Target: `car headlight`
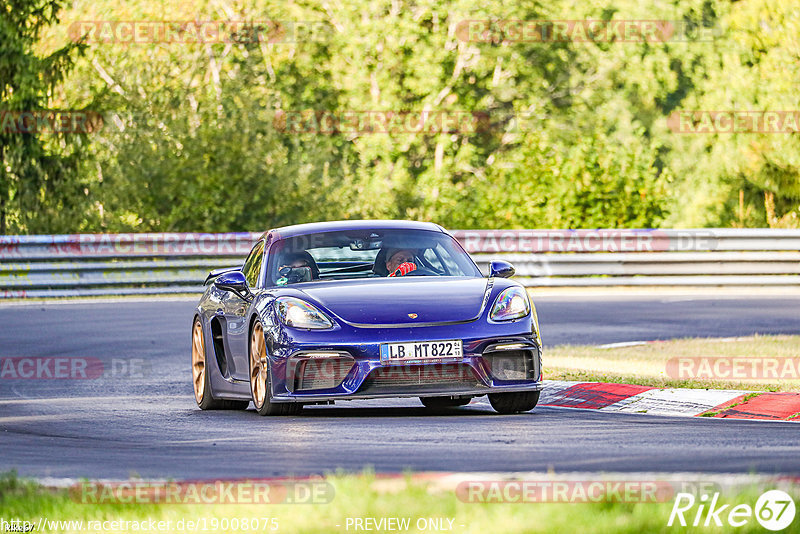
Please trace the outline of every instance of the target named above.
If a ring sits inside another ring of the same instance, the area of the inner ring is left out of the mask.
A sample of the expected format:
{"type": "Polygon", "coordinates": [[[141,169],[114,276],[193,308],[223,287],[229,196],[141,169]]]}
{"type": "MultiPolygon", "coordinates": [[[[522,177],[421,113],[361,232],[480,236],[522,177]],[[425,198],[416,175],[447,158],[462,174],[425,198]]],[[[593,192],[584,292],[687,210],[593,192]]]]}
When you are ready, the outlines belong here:
{"type": "Polygon", "coordinates": [[[517,287],[510,287],[501,292],[496,299],[490,314],[490,319],[497,321],[506,321],[524,317],[529,314],[531,309],[527,294],[523,288],[517,287]]]}
{"type": "Polygon", "coordinates": [[[310,329],[325,329],[333,327],[332,321],[321,311],[306,301],[292,297],[279,297],[277,300],[277,306],[278,314],[283,323],[292,327],[310,329]]]}
{"type": "Polygon", "coordinates": [[[541,350],[542,345],[539,326],[538,315],[534,304],[531,302],[531,308],[533,320],[535,331],[535,335],[537,343],[541,350]]]}

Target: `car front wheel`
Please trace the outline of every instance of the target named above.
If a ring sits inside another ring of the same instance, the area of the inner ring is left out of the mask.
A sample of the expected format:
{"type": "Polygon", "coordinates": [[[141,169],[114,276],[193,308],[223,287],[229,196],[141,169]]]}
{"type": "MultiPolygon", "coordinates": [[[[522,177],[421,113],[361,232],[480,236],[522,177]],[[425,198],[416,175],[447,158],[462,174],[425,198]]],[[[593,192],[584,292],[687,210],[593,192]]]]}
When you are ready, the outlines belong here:
{"type": "Polygon", "coordinates": [[[531,392],[497,393],[488,395],[491,406],[497,412],[501,414],[510,414],[531,411],[537,404],[540,397],[540,391],[533,391],[531,392]]]}
{"type": "Polygon", "coordinates": [[[254,405],[258,414],[263,416],[272,415],[293,415],[300,412],[302,405],[295,403],[271,403],[271,391],[269,367],[266,351],[265,338],[263,327],[260,321],[256,321],[253,327],[250,341],[249,360],[251,393],[254,405]]]}

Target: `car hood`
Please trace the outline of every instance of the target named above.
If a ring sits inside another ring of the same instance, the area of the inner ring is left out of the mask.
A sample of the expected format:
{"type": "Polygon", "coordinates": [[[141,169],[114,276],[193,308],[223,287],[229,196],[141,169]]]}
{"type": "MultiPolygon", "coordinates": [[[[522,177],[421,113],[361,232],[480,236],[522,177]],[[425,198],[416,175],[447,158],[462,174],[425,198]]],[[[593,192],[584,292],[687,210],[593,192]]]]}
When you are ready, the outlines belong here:
{"type": "Polygon", "coordinates": [[[347,323],[369,325],[423,324],[472,321],[480,316],[487,287],[487,278],[437,277],[409,277],[328,282],[314,282],[303,285],[301,291],[335,315],[347,323]]]}

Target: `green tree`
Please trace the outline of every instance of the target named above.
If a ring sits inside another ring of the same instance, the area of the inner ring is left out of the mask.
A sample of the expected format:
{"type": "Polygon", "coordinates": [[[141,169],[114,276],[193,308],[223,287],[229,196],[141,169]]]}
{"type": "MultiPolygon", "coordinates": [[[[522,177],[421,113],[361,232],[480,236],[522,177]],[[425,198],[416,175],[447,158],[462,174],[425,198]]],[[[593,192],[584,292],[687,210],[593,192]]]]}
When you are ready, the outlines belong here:
{"type": "Polygon", "coordinates": [[[678,109],[798,109],[797,12],[791,0],[690,0],[651,4],[630,0],[484,2],[420,0],[338,2],[253,0],[203,0],[165,4],[151,0],[75,0],[63,24],[50,29],[51,42],[63,39],[69,24],[81,20],[278,20],[287,23],[287,41],[180,44],[93,44],[64,85],[65,94],[85,102],[104,89],[114,96],[105,102],[116,119],[91,139],[91,154],[84,160],[80,181],[93,205],[73,227],[112,231],[246,230],[312,220],[369,217],[428,219],[453,227],[623,227],[753,225],[785,220],[799,206],[797,135],[680,135],[669,130],[667,118],[678,109]],[[499,18],[522,20],[673,20],[680,34],[664,42],[561,42],[467,41],[457,32],[459,22],[499,18]],[[491,128],[451,134],[287,133],[274,126],[282,111],[414,111],[423,110],[489,112],[491,128]],[[295,21],[313,21],[328,29],[320,33],[295,34],[295,21]]]}
{"type": "MultiPolygon", "coordinates": [[[[670,157],[673,167],[687,177],[686,203],[675,211],[674,221],[695,221],[701,224],[765,226],[775,219],[793,220],[796,227],[800,222],[800,137],[790,124],[787,133],[741,132],[676,136],[670,157]]],[[[762,0],[755,2],[735,2],[721,19],[725,34],[724,46],[712,57],[716,63],[683,103],[683,109],[735,111],[797,111],[800,107],[800,14],[794,0],[762,0]]]]}
{"type": "MultiPolygon", "coordinates": [[[[26,133],[7,128],[0,131],[0,233],[63,232],[74,230],[83,218],[87,202],[85,185],[78,175],[81,164],[81,148],[86,144],[80,135],[62,133],[58,134],[26,133]]],[[[5,112],[19,112],[44,111],[51,109],[55,90],[73,66],[74,58],[85,49],[80,43],[70,43],[44,56],[37,54],[35,49],[43,29],[59,22],[58,14],[64,3],[60,0],[6,0],[0,6],[0,111],[5,112]]]]}

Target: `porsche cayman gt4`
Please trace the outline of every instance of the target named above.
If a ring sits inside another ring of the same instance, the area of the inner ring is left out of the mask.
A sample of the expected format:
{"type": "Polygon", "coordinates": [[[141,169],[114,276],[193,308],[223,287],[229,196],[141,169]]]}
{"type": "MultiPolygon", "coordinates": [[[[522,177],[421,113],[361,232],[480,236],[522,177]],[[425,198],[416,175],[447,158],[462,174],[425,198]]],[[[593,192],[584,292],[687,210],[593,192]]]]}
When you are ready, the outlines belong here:
{"type": "Polygon", "coordinates": [[[401,221],[350,221],[305,224],[269,230],[258,239],[242,266],[211,271],[194,316],[192,330],[192,371],[195,398],[200,409],[246,409],[251,401],[260,415],[296,415],[304,405],[331,404],[337,400],[419,397],[424,406],[437,409],[452,408],[470,403],[471,398],[486,395],[497,413],[529,412],[538,403],[541,387],[541,342],[535,309],[522,285],[508,279],[515,271],[508,262],[492,261],[486,278],[455,238],[437,224],[401,221]]]}

